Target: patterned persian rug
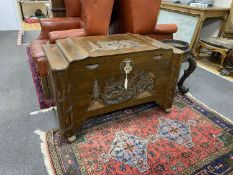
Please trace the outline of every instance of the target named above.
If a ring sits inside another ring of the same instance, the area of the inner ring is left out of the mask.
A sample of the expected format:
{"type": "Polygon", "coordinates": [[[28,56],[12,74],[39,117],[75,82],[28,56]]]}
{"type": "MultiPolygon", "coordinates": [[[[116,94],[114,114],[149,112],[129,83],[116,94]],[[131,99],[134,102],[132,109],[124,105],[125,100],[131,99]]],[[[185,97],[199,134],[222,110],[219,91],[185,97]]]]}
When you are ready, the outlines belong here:
{"type": "Polygon", "coordinates": [[[49,154],[49,161],[53,164],[51,174],[64,175],[126,175],[172,175],[176,174],[193,175],[228,175],[233,173],[233,125],[223,117],[190,97],[184,96],[177,96],[174,102],[171,114],[165,114],[156,104],[152,103],[141,105],[100,116],[90,120],[83,126],[76,142],[72,144],[68,144],[65,140],[61,138],[59,131],[50,131],[46,132],[46,147],[49,154]]]}
{"type": "Polygon", "coordinates": [[[28,59],[30,67],[30,68],[32,75],[33,81],[36,91],[38,99],[38,102],[41,110],[42,109],[48,108],[52,106],[53,106],[53,105],[52,101],[48,100],[45,99],[44,96],[42,88],[41,80],[35,64],[32,58],[31,54],[30,47],[27,47],[27,51],[28,59]]]}

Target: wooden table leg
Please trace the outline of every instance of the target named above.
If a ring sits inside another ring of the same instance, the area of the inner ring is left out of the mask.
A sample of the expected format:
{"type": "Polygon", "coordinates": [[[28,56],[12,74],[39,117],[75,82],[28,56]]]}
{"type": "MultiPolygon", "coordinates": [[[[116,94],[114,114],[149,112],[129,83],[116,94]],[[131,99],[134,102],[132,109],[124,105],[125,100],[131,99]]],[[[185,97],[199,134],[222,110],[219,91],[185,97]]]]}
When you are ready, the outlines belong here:
{"type": "Polygon", "coordinates": [[[183,86],[185,85],[183,85],[186,79],[195,71],[197,64],[193,54],[191,53],[190,53],[187,58],[187,60],[189,64],[189,66],[187,70],[185,70],[183,75],[179,81],[178,83],[178,87],[179,91],[183,94],[185,94],[189,92],[189,89],[185,87],[183,86]]]}

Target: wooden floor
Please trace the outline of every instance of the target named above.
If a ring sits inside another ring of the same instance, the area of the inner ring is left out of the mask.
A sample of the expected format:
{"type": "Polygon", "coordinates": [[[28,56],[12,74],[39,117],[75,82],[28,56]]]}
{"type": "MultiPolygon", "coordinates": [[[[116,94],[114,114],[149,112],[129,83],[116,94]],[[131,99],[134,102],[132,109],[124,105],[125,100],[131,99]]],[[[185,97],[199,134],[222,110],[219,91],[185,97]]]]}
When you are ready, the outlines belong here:
{"type": "Polygon", "coordinates": [[[203,68],[215,74],[220,76],[225,79],[231,81],[233,81],[233,74],[232,72],[230,76],[221,76],[219,71],[220,69],[220,59],[216,58],[213,58],[209,56],[203,55],[201,55],[201,56],[197,61],[198,66],[203,68]]]}
{"type": "Polygon", "coordinates": [[[38,23],[34,23],[30,24],[28,23],[22,22],[22,29],[25,31],[29,31],[38,30],[42,29],[40,27],[40,24],[38,23]]]}

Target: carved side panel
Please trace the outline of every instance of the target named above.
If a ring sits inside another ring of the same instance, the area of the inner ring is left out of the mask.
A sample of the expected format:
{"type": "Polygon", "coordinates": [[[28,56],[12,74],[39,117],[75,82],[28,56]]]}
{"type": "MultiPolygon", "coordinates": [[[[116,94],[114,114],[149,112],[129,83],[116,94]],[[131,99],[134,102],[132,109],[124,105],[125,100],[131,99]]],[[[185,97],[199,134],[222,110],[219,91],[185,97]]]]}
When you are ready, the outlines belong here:
{"type": "Polygon", "coordinates": [[[183,58],[183,55],[173,54],[172,57],[171,66],[170,68],[169,83],[168,82],[166,93],[165,106],[167,106],[167,109],[170,109],[172,106],[173,99],[175,94],[176,86],[178,79],[179,72],[183,58]]]}
{"type": "Polygon", "coordinates": [[[57,109],[60,125],[60,129],[61,129],[63,134],[65,137],[69,137],[73,134],[71,133],[72,129],[72,123],[74,114],[73,113],[73,108],[70,96],[71,87],[68,80],[68,73],[65,71],[61,71],[63,72],[53,72],[54,76],[53,74],[54,89],[56,98],[57,109]]]}

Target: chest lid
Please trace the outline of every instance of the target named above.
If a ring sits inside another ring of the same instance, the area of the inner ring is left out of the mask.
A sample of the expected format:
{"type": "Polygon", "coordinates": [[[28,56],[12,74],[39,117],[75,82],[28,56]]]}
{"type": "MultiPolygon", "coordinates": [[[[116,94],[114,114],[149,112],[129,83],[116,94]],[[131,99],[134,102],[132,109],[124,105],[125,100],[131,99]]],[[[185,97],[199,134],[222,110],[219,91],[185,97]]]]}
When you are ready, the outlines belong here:
{"type": "Polygon", "coordinates": [[[56,44],[61,52],[68,62],[78,61],[91,57],[98,57],[111,55],[122,54],[138,52],[153,50],[158,49],[158,47],[152,45],[142,40],[142,38],[138,37],[136,36],[138,35],[128,34],[120,34],[118,35],[95,36],[81,37],[77,37],[69,38],[57,41],[56,44]]]}
{"type": "Polygon", "coordinates": [[[66,68],[71,62],[84,60],[85,59],[90,59],[99,57],[104,56],[118,55],[130,53],[143,52],[160,49],[169,49],[176,53],[180,54],[181,52],[179,50],[165,44],[156,40],[137,34],[131,34],[126,34],[110,35],[98,36],[74,37],[58,40],[57,40],[55,45],[48,45],[44,46],[45,53],[49,61],[50,65],[52,69],[61,70],[66,68]]]}

